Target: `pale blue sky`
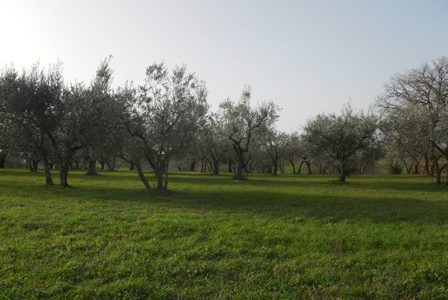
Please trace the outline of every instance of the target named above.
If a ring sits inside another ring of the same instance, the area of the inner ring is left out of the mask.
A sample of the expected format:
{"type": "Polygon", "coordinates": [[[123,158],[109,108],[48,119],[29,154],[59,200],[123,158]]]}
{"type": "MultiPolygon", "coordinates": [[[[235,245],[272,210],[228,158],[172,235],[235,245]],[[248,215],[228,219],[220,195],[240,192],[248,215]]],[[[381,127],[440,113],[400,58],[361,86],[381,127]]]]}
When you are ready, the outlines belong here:
{"type": "Polygon", "coordinates": [[[225,97],[238,98],[244,84],[251,84],[255,103],[260,100],[273,100],[283,108],[278,128],[287,131],[300,128],[308,118],[318,113],[339,111],[343,104],[349,101],[356,107],[366,109],[371,105],[393,73],[404,71],[431,60],[448,54],[448,0],[394,1],[375,1],[210,1],[70,1],[42,0],[38,1],[0,0],[0,66],[14,62],[17,67],[28,66],[39,59],[43,65],[59,60],[63,62],[67,80],[90,81],[101,59],[112,53],[115,83],[120,84],[128,79],[138,83],[142,81],[146,65],[156,61],[164,61],[171,66],[184,63],[202,79],[206,81],[209,91],[209,101],[215,109],[225,97]]]}

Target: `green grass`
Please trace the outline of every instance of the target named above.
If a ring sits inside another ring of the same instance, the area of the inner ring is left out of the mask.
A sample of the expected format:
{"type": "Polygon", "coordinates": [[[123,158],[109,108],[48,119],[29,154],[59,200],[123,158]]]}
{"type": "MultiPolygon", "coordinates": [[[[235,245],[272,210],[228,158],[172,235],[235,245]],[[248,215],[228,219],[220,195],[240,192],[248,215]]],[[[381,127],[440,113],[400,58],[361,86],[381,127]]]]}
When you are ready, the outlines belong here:
{"type": "Polygon", "coordinates": [[[190,298],[249,298],[253,299],[292,298],[448,298],[448,187],[434,185],[431,178],[413,176],[381,177],[351,177],[346,185],[331,183],[332,177],[305,176],[297,177],[287,176],[281,177],[253,176],[246,182],[236,182],[228,176],[216,177],[190,173],[171,174],[170,194],[144,193],[136,174],[128,172],[107,173],[91,179],[80,173],[72,173],[70,181],[74,188],[44,188],[42,174],[32,174],[22,170],[0,170],[0,297],[21,299],[26,298],[190,298]]]}

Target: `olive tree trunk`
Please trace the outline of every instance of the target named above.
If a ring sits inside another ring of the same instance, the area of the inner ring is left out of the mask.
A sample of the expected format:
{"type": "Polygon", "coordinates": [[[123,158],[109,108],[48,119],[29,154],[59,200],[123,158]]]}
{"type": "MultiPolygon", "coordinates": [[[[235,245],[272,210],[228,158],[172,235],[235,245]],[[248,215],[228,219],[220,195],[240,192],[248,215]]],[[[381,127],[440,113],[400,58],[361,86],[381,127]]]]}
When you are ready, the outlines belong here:
{"type": "Polygon", "coordinates": [[[147,191],[151,190],[151,187],[149,182],[144,174],[143,170],[140,164],[133,164],[137,170],[138,175],[140,179],[144,185],[145,186],[145,190],[147,191]]]}
{"type": "Polygon", "coordinates": [[[340,161],[340,168],[339,181],[344,183],[346,182],[347,170],[347,165],[346,161],[342,160],[344,161],[340,161]]]}
{"type": "Polygon", "coordinates": [[[1,152],[0,155],[0,168],[5,168],[5,165],[7,154],[6,152],[1,152]]]}
{"type": "Polygon", "coordinates": [[[237,164],[234,175],[234,179],[241,180],[242,180],[246,179],[245,172],[244,160],[243,153],[238,153],[237,164]]]}
{"type": "Polygon", "coordinates": [[[297,174],[296,169],[296,168],[295,164],[293,160],[291,160],[289,161],[292,167],[293,175],[297,174]]]}
{"type": "Polygon", "coordinates": [[[59,167],[60,185],[62,187],[69,187],[68,180],[69,167],[69,163],[65,162],[62,162],[59,167]]]}
{"type": "Polygon", "coordinates": [[[53,186],[54,184],[52,177],[51,171],[51,167],[49,162],[48,159],[44,159],[43,161],[45,177],[45,182],[46,186],[53,186]]]}
{"type": "Polygon", "coordinates": [[[96,168],[96,159],[90,159],[88,163],[88,170],[86,174],[87,175],[98,175],[96,168]]]}
{"type": "Polygon", "coordinates": [[[219,160],[214,160],[213,163],[213,175],[219,175],[219,160]]]}

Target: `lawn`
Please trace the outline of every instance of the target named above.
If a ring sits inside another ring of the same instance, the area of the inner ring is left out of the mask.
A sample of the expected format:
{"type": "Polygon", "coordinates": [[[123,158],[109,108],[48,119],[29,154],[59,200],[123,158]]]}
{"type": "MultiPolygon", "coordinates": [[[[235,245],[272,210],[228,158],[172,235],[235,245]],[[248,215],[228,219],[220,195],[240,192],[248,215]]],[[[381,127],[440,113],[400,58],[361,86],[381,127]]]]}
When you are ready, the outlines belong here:
{"type": "Polygon", "coordinates": [[[288,298],[448,298],[448,187],[433,185],[432,179],[422,176],[351,177],[346,185],[332,183],[333,177],[311,176],[251,176],[248,181],[236,182],[229,176],[214,176],[195,173],[176,173],[171,175],[169,194],[145,193],[135,173],[127,172],[106,173],[90,179],[81,173],[70,174],[71,189],[43,187],[43,174],[32,174],[24,170],[0,170],[0,297],[21,299],[28,298],[131,298],[135,299],[174,298],[244,298],[257,299],[288,298]]]}

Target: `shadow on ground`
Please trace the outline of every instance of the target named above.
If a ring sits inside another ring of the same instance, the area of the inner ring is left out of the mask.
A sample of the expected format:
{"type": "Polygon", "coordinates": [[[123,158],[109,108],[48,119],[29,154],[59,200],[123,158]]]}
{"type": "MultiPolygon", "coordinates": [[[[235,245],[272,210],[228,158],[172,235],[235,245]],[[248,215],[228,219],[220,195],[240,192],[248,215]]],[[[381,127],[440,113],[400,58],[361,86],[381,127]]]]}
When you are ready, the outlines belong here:
{"type": "Polygon", "coordinates": [[[447,187],[434,185],[427,177],[353,177],[347,185],[332,184],[332,177],[307,176],[303,177],[276,177],[256,176],[244,182],[233,181],[229,175],[221,176],[211,176],[200,174],[172,174],[171,179],[171,191],[166,194],[148,193],[143,191],[136,174],[129,172],[107,173],[96,178],[88,178],[82,173],[71,173],[73,188],[63,189],[58,187],[46,188],[41,185],[43,174],[34,174],[13,170],[0,171],[0,195],[21,195],[25,199],[38,196],[37,200],[56,199],[60,201],[102,202],[114,201],[131,209],[133,203],[143,204],[137,209],[145,209],[145,205],[158,204],[167,209],[177,209],[194,210],[205,213],[213,211],[220,211],[232,214],[257,214],[279,218],[289,218],[293,216],[313,218],[327,222],[356,222],[399,223],[404,222],[428,224],[445,224],[448,219],[447,187]]]}

